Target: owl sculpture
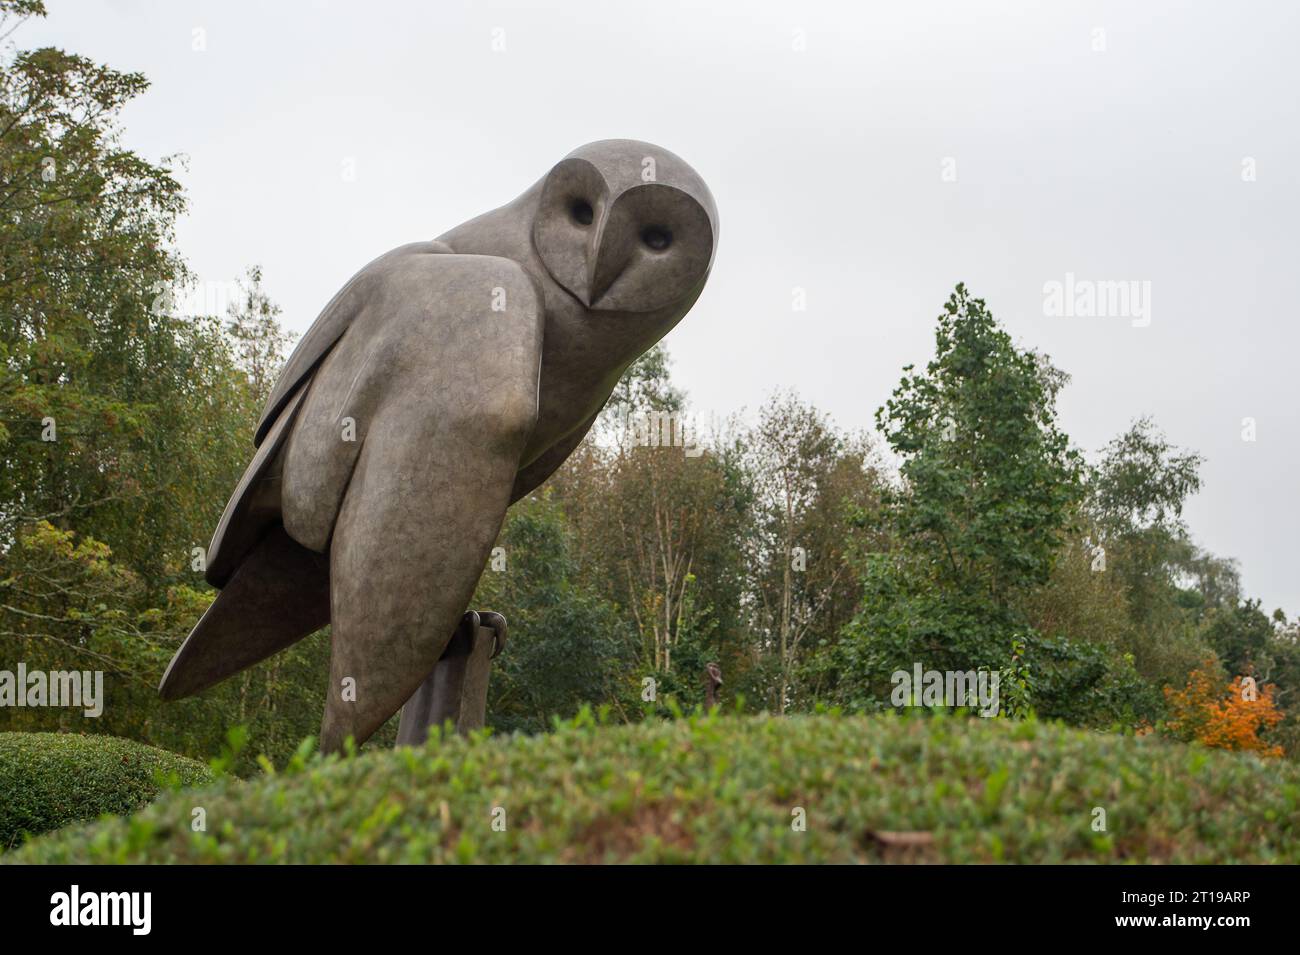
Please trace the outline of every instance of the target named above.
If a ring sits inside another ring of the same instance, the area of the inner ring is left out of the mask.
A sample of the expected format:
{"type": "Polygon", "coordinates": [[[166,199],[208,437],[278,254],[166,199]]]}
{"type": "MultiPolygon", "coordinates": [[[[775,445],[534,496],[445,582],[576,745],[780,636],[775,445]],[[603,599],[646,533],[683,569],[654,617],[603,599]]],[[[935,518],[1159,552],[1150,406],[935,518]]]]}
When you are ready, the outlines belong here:
{"type": "Polygon", "coordinates": [[[576,149],[519,197],[436,238],[395,248],[361,269],[330,301],[287,361],[255,430],[256,452],[223,513],[208,551],[206,579],[221,591],[172,660],[159,688],[165,700],[193,695],[331,624],[330,681],[321,730],[322,750],[338,750],[349,736],[361,744],[402,707],[436,666],[467,608],[509,506],[541,485],[582,441],[626,368],[679,322],[702,293],[717,248],[718,220],[713,198],[699,174],[674,154],[644,142],[608,139],[576,149]]]}

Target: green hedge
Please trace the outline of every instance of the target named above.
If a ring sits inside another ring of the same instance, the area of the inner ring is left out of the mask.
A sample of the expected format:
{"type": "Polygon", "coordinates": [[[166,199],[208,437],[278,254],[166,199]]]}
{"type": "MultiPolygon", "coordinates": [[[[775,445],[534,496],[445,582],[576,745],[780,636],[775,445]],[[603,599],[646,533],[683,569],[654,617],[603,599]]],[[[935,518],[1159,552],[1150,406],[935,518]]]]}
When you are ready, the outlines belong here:
{"type": "Polygon", "coordinates": [[[191,832],[194,794],[168,794],[129,819],[108,820],[38,839],[5,858],[18,862],[697,862],[876,862],[880,861],[1025,862],[1300,862],[1300,766],[1158,740],[1079,731],[1048,723],[889,714],[875,717],[711,717],[600,728],[584,716],[546,735],[436,742],[422,749],[377,750],[351,759],[310,760],[293,772],[241,783],[225,781],[201,793],[208,831],[191,832]],[[1093,831],[1094,808],[1106,810],[1106,831],[1093,831]],[[496,809],[504,809],[505,832],[492,828],[496,809]],[[806,815],[806,831],[791,827],[799,808],[806,815]]]}
{"type": "Polygon", "coordinates": [[[40,834],[108,813],[124,815],[143,807],[159,793],[156,773],[168,777],[174,774],[183,786],[209,782],[212,773],[200,762],[148,746],[111,736],[13,732],[0,734],[0,850],[22,844],[26,834],[40,834]]]}

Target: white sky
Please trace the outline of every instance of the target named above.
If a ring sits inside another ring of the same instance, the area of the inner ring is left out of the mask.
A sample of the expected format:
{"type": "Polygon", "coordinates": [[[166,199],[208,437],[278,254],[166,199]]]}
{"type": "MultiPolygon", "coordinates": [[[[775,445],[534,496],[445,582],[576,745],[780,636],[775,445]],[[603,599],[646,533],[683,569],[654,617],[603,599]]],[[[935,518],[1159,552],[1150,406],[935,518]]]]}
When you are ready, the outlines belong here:
{"type": "Polygon", "coordinates": [[[1205,487],[1186,515],[1201,545],[1241,561],[1247,592],[1297,614],[1300,594],[1293,556],[1300,520],[1293,498],[1300,465],[1300,416],[1294,396],[1300,196],[1300,5],[1288,2],[994,3],[849,2],[617,3],[607,0],[399,3],[49,2],[51,15],[14,36],[23,48],[50,43],[150,77],[152,89],[126,111],[127,144],[150,157],[185,152],[191,209],[179,228],[179,246],[199,276],[218,284],[257,262],[290,330],[301,334],[345,279],[379,252],[432,236],[516,196],[577,144],[610,136],[649,140],[683,155],[712,186],[722,218],[721,246],[708,290],[668,340],[676,379],[704,415],[756,408],[775,387],[792,387],[847,427],[867,427],[906,365],[932,355],[933,320],[956,281],[964,280],[1022,344],[1045,351],[1074,378],[1061,399],[1062,424],[1078,445],[1092,452],[1148,412],[1176,443],[1206,454],[1205,487]],[[1043,284],[1066,278],[1151,282],[1151,320],[1045,316],[1043,284]],[[792,311],[792,288],[806,288],[807,311],[792,311]],[[1241,440],[1244,417],[1257,419],[1257,441],[1241,440]],[[1254,157],[1257,181],[1242,182],[1243,158],[1254,157]],[[942,181],[944,157],[956,160],[957,182],[942,181]],[[492,51],[496,30],[504,30],[505,52],[492,51]],[[1100,28],[1106,51],[1092,51],[1100,28]]]}

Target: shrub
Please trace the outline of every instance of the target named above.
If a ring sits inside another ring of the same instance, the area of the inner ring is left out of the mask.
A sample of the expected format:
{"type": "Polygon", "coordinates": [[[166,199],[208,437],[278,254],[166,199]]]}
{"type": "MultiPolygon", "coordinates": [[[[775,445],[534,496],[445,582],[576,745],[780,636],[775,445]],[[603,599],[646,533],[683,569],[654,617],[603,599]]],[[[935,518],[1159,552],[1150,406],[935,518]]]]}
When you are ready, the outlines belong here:
{"type": "Polygon", "coordinates": [[[20,845],[28,834],[35,835],[105,814],[124,815],[145,806],[168,784],[195,785],[211,780],[209,769],[197,761],[148,746],[111,736],[21,732],[0,734],[0,850],[20,845]]]}
{"type": "Polygon", "coordinates": [[[113,819],[35,839],[4,861],[153,863],[710,862],[718,863],[935,861],[944,862],[1300,862],[1300,770],[1297,766],[1163,740],[1087,732],[1041,722],[951,717],[937,713],[929,717],[815,715],[783,718],[714,716],[603,727],[584,714],[547,735],[435,740],[425,747],[365,753],[352,759],[311,760],[293,772],[251,781],[221,781],[203,792],[209,831],[191,832],[192,794],[166,795],[129,819],[113,819]],[[1106,811],[1106,831],[1093,831],[1098,806],[1106,811]]]}
{"type": "Polygon", "coordinates": [[[1131,656],[1120,654],[1109,646],[1063,638],[1043,638],[1035,635],[1028,642],[1027,653],[1031,703],[1039,717],[1062,721],[1073,725],[1100,728],[1122,727],[1131,728],[1154,723],[1163,715],[1164,705],[1159,689],[1143,679],[1135,670],[1131,656]]]}
{"type": "Polygon", "coordinates": [[[1277,709],[1273,697],[1274,687],[1271,683],[1262,687],[1247,686],[1241,676],[1235,677],[1230,684],[1224,685],[1217,660],[1211,657],[1190,675],[1187,686],[1184,690],[1165,689],[1170,708],[1170,718],[1164,728],[1168,734],[1180,739],[1197,741],[1209,747],[1238,751],[1252,751],[1267,757],[1282,757],[1283,749],[1260,738],[1258,734],[1273,729],[1283,718],[1283,713],[1277,709]]]}

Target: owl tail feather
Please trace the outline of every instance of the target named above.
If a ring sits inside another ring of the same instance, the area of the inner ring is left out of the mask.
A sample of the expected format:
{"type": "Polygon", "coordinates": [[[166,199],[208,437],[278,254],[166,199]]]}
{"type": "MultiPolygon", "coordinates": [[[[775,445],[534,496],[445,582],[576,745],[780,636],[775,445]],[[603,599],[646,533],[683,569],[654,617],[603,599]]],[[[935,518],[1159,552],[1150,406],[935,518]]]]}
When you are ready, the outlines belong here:
{"type": "Polygon", "coordinates": [[[198,693],[287,647],[330,622],[329,555],[315,553],[298,544],[277,523],[248,554],[173,657],[158,689],[164,700],[178,699],[198,693]]]}

